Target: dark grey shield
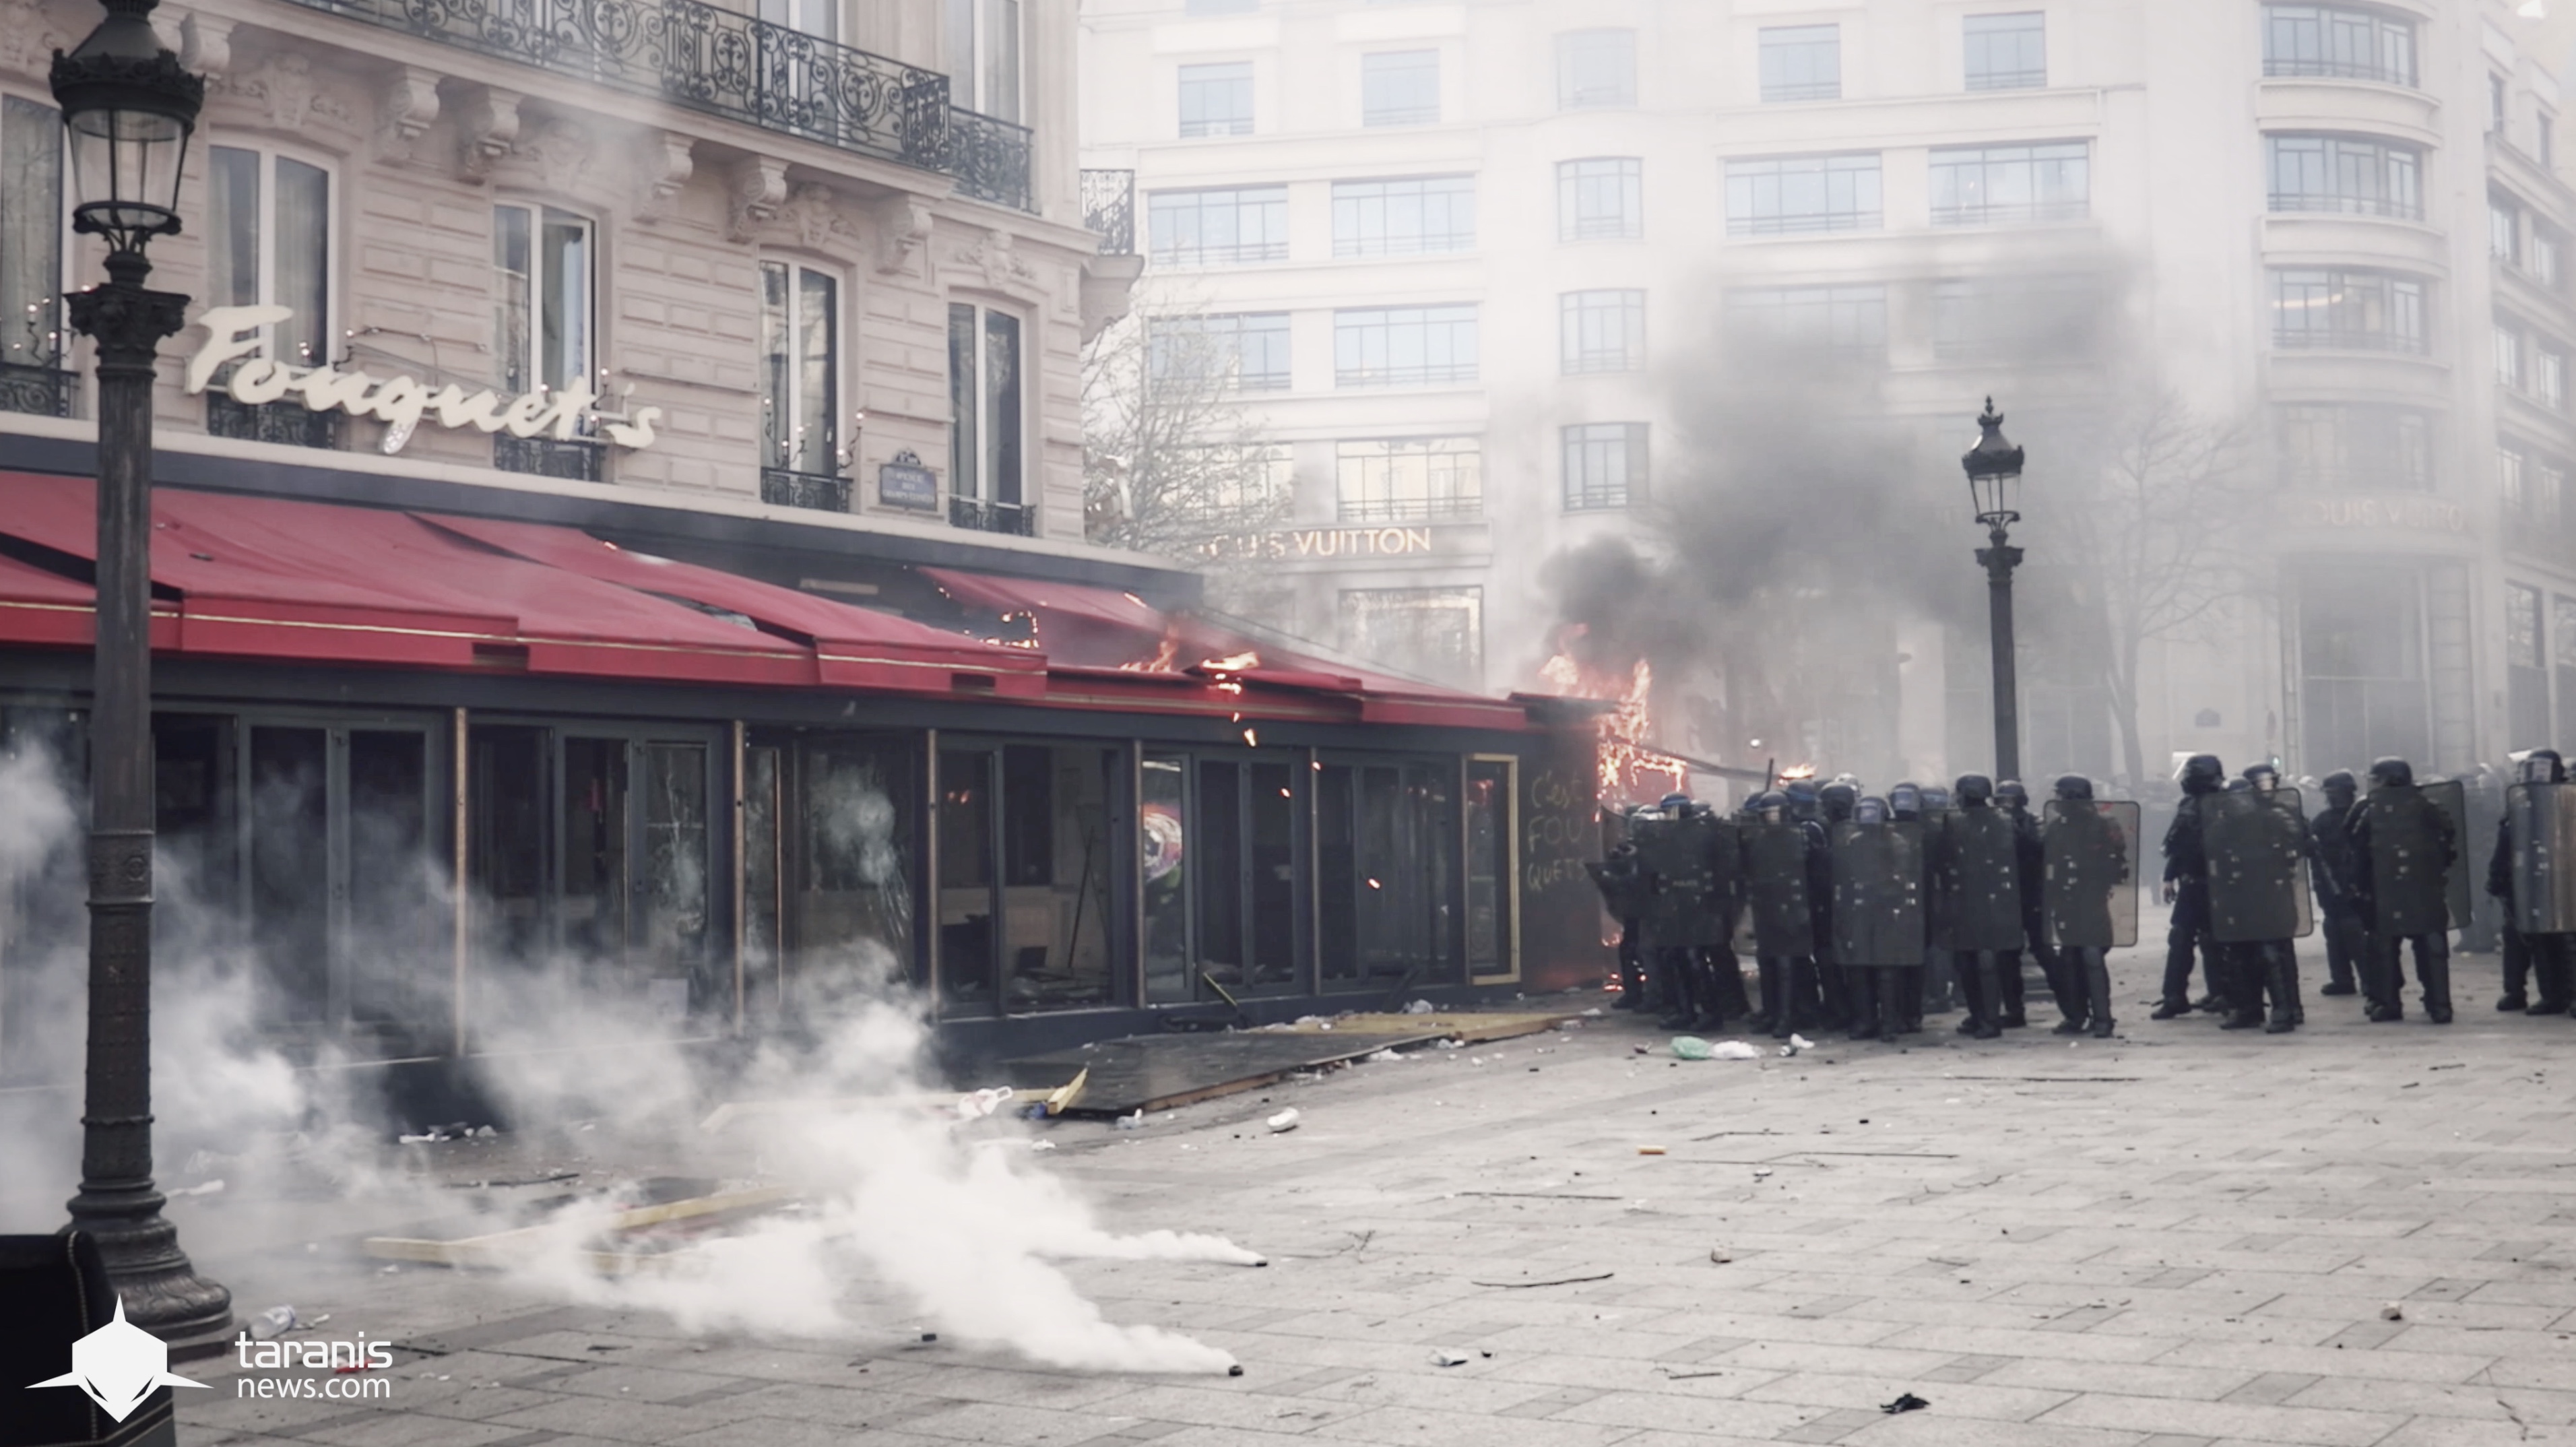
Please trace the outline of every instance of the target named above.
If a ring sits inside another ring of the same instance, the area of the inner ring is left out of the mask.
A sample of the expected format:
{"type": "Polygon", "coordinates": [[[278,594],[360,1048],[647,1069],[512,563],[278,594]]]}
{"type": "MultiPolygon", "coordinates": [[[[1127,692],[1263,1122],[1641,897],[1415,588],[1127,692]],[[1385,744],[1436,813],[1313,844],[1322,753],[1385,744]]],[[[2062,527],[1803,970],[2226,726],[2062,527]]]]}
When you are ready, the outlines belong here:
{"type": "Polygon", "coordinates": [[[1776,823],[1757,822],[1744,826],[1744,859],[1751,916],[1759,953],[1765,956],[1790,957],[1813,955],[1816,941],[1808,887],[1808,837],[1802,826],[1790,820],[1776,823]]]}
{"type": "Polygon", "coordinates": [[[1697,841],[1688,829],[1686,820],[1656,814],[1639,817],[1631,827],[1639,864],[1648,876],[1646,907],[1639,916],[1650,945],[1659,949],[1697,945],[1701,917],[1707,913],[1707,866],[1694,847],[1697,841]]]}
{"type": "Polygon", "coordinates": [[[2304,937],[2312,928],[2306,861],[2308,832],[2299,792],[2283,787],[2268,793],[2241,791],[2202,796],[2197,803],[2207,864],[2212,937],[2223,944],[2304,937]]]}
{"type": "Polygon", "coordinates": [[[2516,786],[2507,794],[2506,811],[2511,840],[2511,916],[2514,928],[2526,935],[2576,933],[2576,784],[2525,784],[2516,786]]]}
{"type": "Polygon", "coordinates": [[[1934,930],[1936,946],[1959,951],[2020,950],[2026,942],[2021,905],[2019,856],[2011,817],[1993,808],[1954,809],[1946,815],[1938,849],[1934,930]]]}
{"type": "Polygon", "coordinates": [[[2464,928],[2469,925],[2473,908],[2473,874],[2471,838],[2466,792],[2462,781],[2454,779],[2423,785],[2421,792],[2449,817],[2454,845],[2453,857],[2444,877],[2444,897],[2450,929],[2464,928]]]}
{"type": "Polygon", "coordinates": [[[2050,800],[2043,816],[2043,893],[2049,937],[2062,947],[2121,948],[2137,943],[2139,908],[2136,879],[2137,843],[2141,828],[2140,805],[2130,801],[2050,800]]]}
{"type": "Polygon", "coordinates": [[[1740,826],[1733,820],[1708,814],[1693,821],[1699,836],[1695,845],[1705,863],[1710,883],[1706,929],[1698,943],[1713,947],[1730,945],[1736,915],[1740,912],[1744,893],[1740,826]]]}
{"type": "Polygon", "coordinates": [[[1839,964],[1861,966],[1905,966],[1923,963],[1924,915],[1924,846],[1922,825],[1912,822],[1861,824],[1847,822],[1831,826],[1834,959],[1839,964]]]}
{"type": "MultiPolygon", "coordinates": [[[[2364,802],[2369,831],[2368,869],[2377,932],[2395,936],[2431,935],[2448,930],[2452,914],[2448,875],[2441,850],[2441,823],[2452,820],[2454,828],[2466,818],[2460,791],[2455,783],[2448,788],[2455,808],[2446,810],[2434,796],[2440,785],[2373,789],[2364,802]]],[[[2466,837],[2454,834],[2453,853],[2465,855],[2466,837]]]]}

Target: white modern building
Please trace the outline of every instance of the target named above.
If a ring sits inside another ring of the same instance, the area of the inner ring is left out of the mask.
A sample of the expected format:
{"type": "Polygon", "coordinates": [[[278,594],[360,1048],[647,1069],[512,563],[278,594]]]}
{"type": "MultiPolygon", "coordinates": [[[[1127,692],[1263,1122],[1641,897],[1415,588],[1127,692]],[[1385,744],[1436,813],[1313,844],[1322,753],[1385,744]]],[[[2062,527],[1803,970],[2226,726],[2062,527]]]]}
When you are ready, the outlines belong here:
{"type": "MultiPolygon", "coordinates": [[[[1732,764],[1804,758],[1878,778],[1983,767],[1988,758],[1984,589],[1956,461],[1990,392],[2032,451],[2022,595],[2025,768],[2125,773],[2090,566],[2111,544],[2066,525],[2073,459],[2119,452],[2145,399],[2170,389],[2201,436],[2242,427],[2201,523],[2226,544],[2194,565],[2226,580],[2215,621],[2149,628],[2133,678],[2138,756],[2151,774],[2184,749],[2321,771],[2394,751],[2452,770],[2576,729],[2576,520],[2568,514],[2571,233],[2576,207],[2555,153],[2564,39],[2506,0],[2262,3],[2257,0],[1450,0],[1085,0],[1082,161],[1133,173],[1147,294],[1240,338],[1239,385],[1293,476],[1295,524],[1256,542],[1231,581],[1290,627],[1412,669],[1504,690],[1531,687],[1559,640],[1545,564],[1598,535],[1628,536],[1650,555],[1725,537],[1730,508],[1767,522],[1778,502],[1741,493],[1757,439],[1713,430],[1710,379],[1813,366],[1857,425],[1895,433],[1902,463],[1869,506],[1819,479],[1810,516],[1767,546],[1853,570],[1907,574],[1918,561],[1836,554],[1832,541],[1901,513],[1933,568],[1874,608],[1753,667],[1722,661],[1657,693],[1660,738],[1732,764]]],[[[2175,491],[2159,481],[2138,506],[2170,533],[2175,491]]],[[[1796,456],[1756,470],[1793,494],[1804,484],[1796,456]]],[[[1794,585],[1746,605],[1794,611],[1794,585]]]]}

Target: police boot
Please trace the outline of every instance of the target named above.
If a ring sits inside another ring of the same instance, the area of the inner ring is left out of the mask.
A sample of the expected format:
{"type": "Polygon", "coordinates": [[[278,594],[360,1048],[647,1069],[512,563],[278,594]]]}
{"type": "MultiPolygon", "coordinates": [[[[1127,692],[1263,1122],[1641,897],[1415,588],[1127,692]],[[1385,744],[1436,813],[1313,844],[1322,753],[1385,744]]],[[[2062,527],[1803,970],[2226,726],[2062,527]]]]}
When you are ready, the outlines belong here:
{"type": "Polygon", "coordinates": [[[2107,964],[2107,953],[2098,947],[2085,950],[2083,964],[2088,1004],[2088,1030],[2093,1038],[2107,1039],[2113,1037],[2115,1022],[2111,1010],[2111,986],[2107,964]]]}
{"type": "Polygon", "coordinates": [[[2227,988],[2223,997],[2228,1017],[2220,1027],[2225,1030],[2261,1029],[2264,1025],[2264,974],[2268,964],[2268,954],[2259,943],[2227,947],[2227,988]]]}
{"type": "Polygon", "coordinates": [[[1961,997],[1962,1018],[1954,1027],[1955,1034],[1977,1036],[1981,1031],[1993,1029],[1989,1015],[1989,996],[1984,990],[1986,981],[1979,967],[1982,957],[1980,952],[1962,952],[1951,954],[1951,972],[1961,997]]]}
{"type": "Polygon", "coordinates": [[[1757,980],[1760,999],[1760,1012],[1753,1024],[1757,1031],[1776,1035],[1785,1031],[1787,1016],[1787,992],[1785,963],[1776,957],[1761,956],[1757,958],[1757,980]]]}
{"type": "Polygon", "coordinates": [[[1656,956],[1656,972],[1662,983],[1661,1000],[1664,1012],[1658,1019],[1658,1027],[1669,1030],[1681,1030],[1691,1027],[1696,1014],[1687,964],[1680,950],[1662,950],[1656,956]]]}
{"type": "Polygon", "coordinates": [[[2188,995],[2194,945],[2192,933],[2188,928],[2169,929],[2161,999],[2151,1018],[2157,1020],[2168,1020],[2187,1015],[2194,1008],[2188,995]]]}
{"type": "Polygon", "coordinates": [[[1713,962],[1703,952],[1694,950],[1691,961],[1694,1013],[1692,1028],[1699,1033],[1713,1033],[1722,1029],[1727,1018],[1724,997],[1713,962]]]}
{"type": "Polygon", "coordinates": [[[2450,968],[2447,941],[2440,933],[2423,936],[2418,959],[2419,981],[2427,1017],[2433,1024],[2446,1025],[2452,1022],[2453,1012],[2449,988],[2450,968]]]}
{"type": "Polygon", "coordinates": [[[2531,939],[2532,966],[2539,998],[2525,1013],[2537,1015],[2566,1014],[2571,1006],[2571,964],[2568,952],[2570,936],[2546,935],[2531,939]]]}
{"type": "Polygon", "coordinates": [[[1843,992],[1848,1010],[1848,1038],[1855,1041],[1875,1039],[1881,1036],[1877,982],[1878,971],[1868,967],[1853,966],[1844,968],[1843,992]]]}
{"type": "Polygon", "coordinates": [[[2022,951],[2008,951],[1997,954],[1996,977],[2001,991],[1995,1002],[1997,1024],[2004,1028],[2026,1028],[2024,961],[2022,951]]]}
{"type": "Polygon", "coordinates": [[[2387,1023],[2403,1019],[2402,1005],[2395,982],[2395,955],[2399,946],[2397,941],[2373,931],[2367,936],[2362,954],[2357,961],[2366,1004],[2365,1018],[2373,1023],[2387,1023]]]}
{"type": "Polygon", "coordinates": [[[1975,975],[1981,1007],[1978,1014],[1972,1018],[1976,1028],[1971,1033],[1976,1039],[1992,1039],[2001,1037],[2001,1027],[1993,1015],[2002,998],[1999,962],[1997,952],[1979,951],[1976,958],[1975,975]]]}
{"type": "Polygon", "coordinates": [[[2300,1022],[2298,1013],[2295,957],[2284,951],[2274,953],[2268,962],[2265,973],[2267,987],[2271,1000],[2270,1015],[2263,1027],[2267,1034],[2282,1034],[2294,1030],[2300,1022]]]}
{"type": "Polygon", "coordinates": [[[1882,967],[1875,970],[1872,995],[1876,1005],[1877,1038],[1892,1042],[1906,1030],[1904,992],[1912,985],[1904,967],[1882,967]]]}

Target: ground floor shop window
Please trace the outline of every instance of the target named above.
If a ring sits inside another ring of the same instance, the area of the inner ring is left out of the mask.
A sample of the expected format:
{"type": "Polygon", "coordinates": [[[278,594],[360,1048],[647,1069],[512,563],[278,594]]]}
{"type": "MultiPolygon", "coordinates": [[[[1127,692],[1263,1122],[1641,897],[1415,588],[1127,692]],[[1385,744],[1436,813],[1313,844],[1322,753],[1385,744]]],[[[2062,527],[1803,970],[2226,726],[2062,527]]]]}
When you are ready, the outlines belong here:
{"type": "Polygon", "coordinates": [[[1070,1009],[1114,1004],[1110,900],[1112,799],[1126,794],[1124,751],[1099,747],[1009,744],[943,747],[938,758],[939,999],[944,1012],[965,1015],[1070,1009]]]}
{"type": "Polygon", "coordinates": [[[1317,911],[1321,921],[1320,962],[1325,990],[1389,989],[1460,983],[1457,928],[1460,833],[1455,760],[1328,762],[1317,772],[1317,911]]]}
{"type": "Polygon", "coordinates": [[[909,737],[827,736],[751,744],[745,751],[744,942],[747,1005],[763,1018],[776,1009],[795,1019],[882,993],[890,987],[923,983],[915,931],[921,746],[909,737]]]}
{"type": "Polygon", "coordinates": [[[1298,787],[1303,758],[1149,752],[1143,758],[1140,857],[1145,893],[1147,999],[1151,1003],[1179,1003],[1216,997],[1299,993],[1305,988],[1305,924],[1300,915],[1305,799],[1298,787]]]}
{"type": "Polygon", "coordinates": [[[2426,761],[2430,747],[2420,582],[2410,570],[2375,561],[2366,567],[2352,564],[2304,576],[2297,584],[2304,769],[2317,773],[2336,768],[2359,769],[2383,754],[2426,761]]]}
{"type": "Polygon", "coordinates": [[[1479,757],[1467,763],[1465,791],[1466,940],[1469,975],[1478,980],[1516,977],[1519,965],[1512,904],[1515,879],[1516,799],[1514,760],[1479,757]]]}

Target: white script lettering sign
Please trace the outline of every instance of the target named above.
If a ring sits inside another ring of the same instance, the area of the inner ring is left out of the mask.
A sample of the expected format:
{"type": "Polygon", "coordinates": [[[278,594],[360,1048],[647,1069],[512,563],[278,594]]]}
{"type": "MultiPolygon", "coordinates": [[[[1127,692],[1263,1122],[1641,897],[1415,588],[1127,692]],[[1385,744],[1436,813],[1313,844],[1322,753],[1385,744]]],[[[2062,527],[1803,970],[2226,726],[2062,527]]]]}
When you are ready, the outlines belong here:
{"type": "Polygon", "coordinates": [[[489,388],[469,394],[453,382],[435,390],[407,374],[381,379],[361,371],[343,371],[330,366],[293,366],[265,356],[261,329],[291,318],[293,309],[275,304],[208,308],[198,318],[210,336],[188,362],[185,386],[190,395],[204,393],[226,364],[239,363],[222,387],[238,403],[261,406],[295,394],[308,409],[375,418],[389,424],[379,449],[388,455],[398,452],[425,418],[447,428],[473,427],[487,434],[504,431],[521,440],[547,434],[557,440],[573,440],[588,420],[613,444],[638,449],[651,445],[662,408],[644,406],[621,418],[595,411],[600,395],[584,379],[562,389],[524,394],[504,400],[489,388]]]}

